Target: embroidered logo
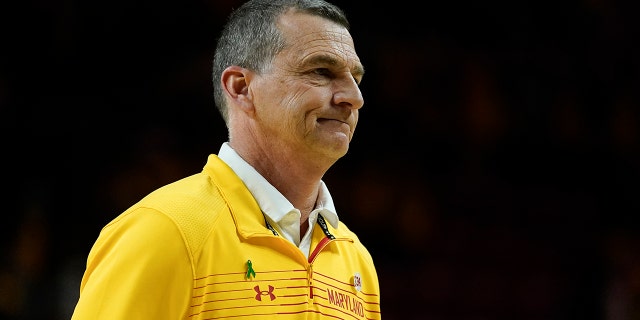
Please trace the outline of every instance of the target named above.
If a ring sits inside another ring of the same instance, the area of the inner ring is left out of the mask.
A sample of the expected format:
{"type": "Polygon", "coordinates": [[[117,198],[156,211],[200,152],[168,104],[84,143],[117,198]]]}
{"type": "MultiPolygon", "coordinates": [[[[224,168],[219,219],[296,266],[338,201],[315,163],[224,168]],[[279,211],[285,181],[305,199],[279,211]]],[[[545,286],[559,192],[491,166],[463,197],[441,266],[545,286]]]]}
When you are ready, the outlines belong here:
{"type": "Polygon", "coordinates": [[[255,297],[256,300],[258,301],[262,301],[262,296],[269,296],[270,300],[272,301],[276,299],[276,297],[274,293],[273,295],[274,287],[270,285],[268,286],[268,290],[260,290],[260,288],[259,286],[255,286],[254,289],[257,293],[255,297]]]}
{"type": "Polygon", "coordinates": [[[360,292],[362,288],[362,279],[360,273],[356,272],[354,275],[353,280],[353,284],[356,290],[356,291],[360,292]]]}

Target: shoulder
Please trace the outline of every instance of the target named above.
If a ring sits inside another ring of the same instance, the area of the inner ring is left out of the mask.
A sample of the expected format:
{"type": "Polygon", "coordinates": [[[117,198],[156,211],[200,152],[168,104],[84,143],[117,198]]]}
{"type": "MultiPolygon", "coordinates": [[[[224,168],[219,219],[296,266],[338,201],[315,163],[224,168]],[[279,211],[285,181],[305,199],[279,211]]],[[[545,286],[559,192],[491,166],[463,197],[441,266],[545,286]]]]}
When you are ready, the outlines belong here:
{"type": "Polygon", "coordinates": [[[137,229],[150,230],[144,233],[159,238],[171,232],[180,237],[191,252],[198,251],[213,229],[217,219],[227,211],[228,207],[218,188],[210,181],[210,177],[203,173],[197,173],[162,187],[152,192],[110,222],[103,230],[116,229],[121,231],[126,229],[133,230],[137,229]]]}
{"type": "Polygon", "coordinates": [[[372,264],[373,262],[372,256],[367,248],[362,242],[356,233],[352,230],[342,221],[340,221],[337,229],[333,229],[332,227],[331,232],[337,237],[344,238],[348,238],[352,240],[354,245],[362,256],[367,258],[372,264]]]}

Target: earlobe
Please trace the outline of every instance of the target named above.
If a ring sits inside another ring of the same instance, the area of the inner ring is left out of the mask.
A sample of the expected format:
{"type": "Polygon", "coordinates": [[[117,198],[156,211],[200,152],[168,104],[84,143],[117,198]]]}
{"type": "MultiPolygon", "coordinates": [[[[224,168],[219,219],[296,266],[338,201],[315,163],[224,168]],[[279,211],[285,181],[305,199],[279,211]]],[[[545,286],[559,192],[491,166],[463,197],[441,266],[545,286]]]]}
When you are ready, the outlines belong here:
{"type": "Polygon", "coordinates": [[[245,111],[249,111],[253,109],[253,103],[249,88],[250,80],[250,71],[244,68],[237,66],[230,66],[223,71],[221,79],[224,89],[231,103],[238,106],[245,111]]]}

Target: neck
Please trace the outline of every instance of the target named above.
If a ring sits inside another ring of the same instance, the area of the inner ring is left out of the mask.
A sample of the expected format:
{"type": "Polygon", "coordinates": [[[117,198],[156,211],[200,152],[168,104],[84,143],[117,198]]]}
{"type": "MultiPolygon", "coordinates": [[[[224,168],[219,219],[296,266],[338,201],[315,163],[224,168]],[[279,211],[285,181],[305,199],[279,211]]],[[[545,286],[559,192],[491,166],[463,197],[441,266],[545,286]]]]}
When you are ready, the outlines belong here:
{"type": "Polygon", "coordinates": [[[296,208],[301,211],[301,224],[306,232],[308,216],[315,207],[319,192],[321,178],[331,165],[326,165],[322,166],[314,162],[307,159],[300,159],[300,156],[282,148],[246,148],[242,144],[230,142],[231,147],[246,161],[284,196],[296,208]],[[278,150],[278,152],[268,152],[271,150],[278,150]],[[299,159],[294,162],[290,159],[299,159]]]}

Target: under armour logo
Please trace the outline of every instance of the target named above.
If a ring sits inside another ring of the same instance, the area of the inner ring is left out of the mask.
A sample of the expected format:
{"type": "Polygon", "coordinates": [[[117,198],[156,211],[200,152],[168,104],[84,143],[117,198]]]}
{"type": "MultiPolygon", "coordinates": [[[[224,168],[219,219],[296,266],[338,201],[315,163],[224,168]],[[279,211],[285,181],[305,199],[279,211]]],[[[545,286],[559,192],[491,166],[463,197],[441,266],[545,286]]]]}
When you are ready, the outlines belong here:
{"type": "Polygon", "coordinates": [[[273,286],[269,285],[268,288],[268,290],[265,290],[261,291],[259,287],[260,286],[255,286],[254,289],[257,293],[255,297],[256,300],[261,301],[262,301],[262,296],[269,296],[271,301],[275,300],[276,298],[277,297],[273,294],[274,288],[273,286]]]}

